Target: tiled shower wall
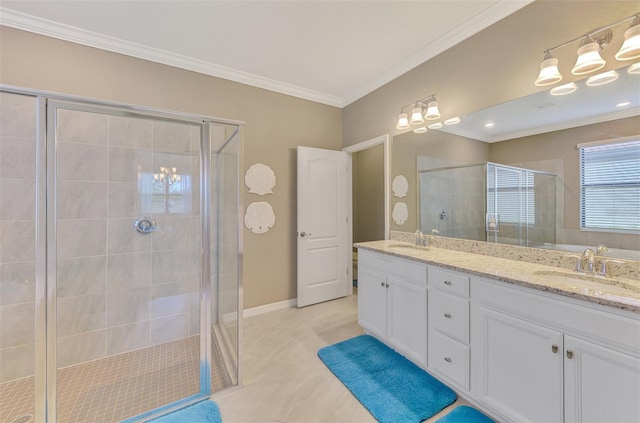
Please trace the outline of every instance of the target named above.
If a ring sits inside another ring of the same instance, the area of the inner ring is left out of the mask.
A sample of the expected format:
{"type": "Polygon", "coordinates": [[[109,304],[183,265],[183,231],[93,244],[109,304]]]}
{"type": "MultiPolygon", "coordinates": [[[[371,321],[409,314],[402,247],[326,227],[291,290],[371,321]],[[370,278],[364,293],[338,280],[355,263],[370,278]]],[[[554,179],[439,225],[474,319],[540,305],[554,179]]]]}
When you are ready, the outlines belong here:
{"type": "Polygon", "coordinates": [[[36,99],[32,97],[4,93],[0,93],[0,383],[30,375],[34,373],[35,305],[35,205],[36,99]]]}
{"type": "Polygon", "coordinates": [[[445,236],[475,240],[485,240],[484,218],[485,214],[485,173],[483,165],[479,165],[438,171],[420,172],[420,224],[423,232],[428,234],[435,228],[441,236],[445,236]],[[442,220],[439,216],[442,211],[447,215],[442,220]]]}
{"type": "Polygon", "coordinates": [[[185,124],[130,118],[61,109],[58,118],[58,248],[58,270],[57,275],[58,313],[57,332],[58,336],[57,365],[61,367],[179,339],[199,332],[199,263],[200,231],[198,183],[199,171],[198,159],[200,127],[185,124]],[[177,193],[153,191],[153,176],[161,174],[160,167],[175,169],[184,185],[177,193]],[[134,229],[134,221],[141,216],[153,217],[158,228],[149,234],[141,234],[134,229]]]}

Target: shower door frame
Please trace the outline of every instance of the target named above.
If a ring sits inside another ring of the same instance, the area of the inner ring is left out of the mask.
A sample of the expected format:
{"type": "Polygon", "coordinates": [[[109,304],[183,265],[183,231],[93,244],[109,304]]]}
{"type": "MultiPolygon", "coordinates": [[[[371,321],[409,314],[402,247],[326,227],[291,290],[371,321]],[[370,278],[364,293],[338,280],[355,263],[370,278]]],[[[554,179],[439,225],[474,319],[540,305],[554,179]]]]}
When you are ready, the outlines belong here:
{"type": "MultiPolygon", "coordinates": [[[[56,336],[57,318],[57,239],[56,235],[57,201],[56,188],[57,176],[56,117],[58,108],[126,117],[152,119],[200,126],[200,147],[199,151],[200,175],[200,223],[201,227],[200,268],[200,392],[172,403],[131,418],[126,421],[146,420],[207,398],[211,395],[211,347],[212,343],[211,310],[211,200],[215,193],[211,191],[210,175],[211,167],[210,130],[211,124],[235,125],[238,129],[225,141],[224,147],[236,136],[242,137],[244,122],[102,101],[0,84],[0,92],[30,96],[36,99],[36,180],[35,241],[35,359],[34,367],[35,391],[35,421],[57,422],[57,367],[56,358],[57,340],[56,336]]],[[[240,381],[240,344],[242,337],[242,269],[243,257],[241,196],[238,188],[238,317],[237,376],[240,381]]],[[[239,139],[238,170],[242,169],[243,141],[239,139]]]]}

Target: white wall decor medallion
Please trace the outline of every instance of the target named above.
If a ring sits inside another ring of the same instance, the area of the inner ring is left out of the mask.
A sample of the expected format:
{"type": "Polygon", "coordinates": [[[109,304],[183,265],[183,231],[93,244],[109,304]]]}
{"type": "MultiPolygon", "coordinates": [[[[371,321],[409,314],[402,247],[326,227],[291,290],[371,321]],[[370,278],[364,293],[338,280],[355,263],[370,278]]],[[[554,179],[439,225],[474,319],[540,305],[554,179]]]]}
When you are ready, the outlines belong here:
{"type": "Polygon", "coordinates": [[[407,221],[408,217],[408,209],[406,203],[402,202],[398,202],[394,205],[392,213],[392,217],[395,223],[399,225],[403,225],[407,221]]]}
{"type": "Polygon", "coordinates": [[[401,175],[397,175],[392,182],[392,190],[395,196],[399,198],[406,197],[408,190],[408,182],[405,176],[401,175]]]}
{"type": "Polygon", "coordinates": [[[271,194],[273,193],[272,189],[276,186],[276,176],[273,170],[267,165],[261,163],[257,163],[250,166],[245,173],[245,184],[249,189],[249,193],[252,193],[260,195],[271,194]]]}
{"type": "Polygon", "coordinates": [[[245,226],[256,234],[262,234],[267,232],[275,223],[275,215],[272,206],[267,202],[253,202],[247,207],[244,219],[245,226]]]}

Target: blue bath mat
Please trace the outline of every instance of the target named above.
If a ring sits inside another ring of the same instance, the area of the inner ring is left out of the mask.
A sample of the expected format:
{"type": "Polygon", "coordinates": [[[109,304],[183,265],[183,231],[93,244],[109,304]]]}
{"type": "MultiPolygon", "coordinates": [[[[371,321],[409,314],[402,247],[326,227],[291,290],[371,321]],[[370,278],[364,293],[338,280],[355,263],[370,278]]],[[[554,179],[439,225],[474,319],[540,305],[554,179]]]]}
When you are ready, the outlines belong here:
{"type": "Polygon", "coordinates": [[[456,400],[455,392],[402,356],[371,336],[363,335],[320,349],[317,355],[374,417],[381,423],[413,422],[418,423],[433,416],[456,400]]]}
{"type": "Polygon", "coordinates": [[[495,423],[494,421],[479,411],[471,407],[467,406],[458,406],[450,412],[441,418],[436,421],[436,423],[495,423]]]}
{"type": "Polygon", "coordinates": [[[219,409],[216,403],[211,401],[205,400],[152,420],[151,421],[155,423],[221,423],[222,421],[219,409]]]}

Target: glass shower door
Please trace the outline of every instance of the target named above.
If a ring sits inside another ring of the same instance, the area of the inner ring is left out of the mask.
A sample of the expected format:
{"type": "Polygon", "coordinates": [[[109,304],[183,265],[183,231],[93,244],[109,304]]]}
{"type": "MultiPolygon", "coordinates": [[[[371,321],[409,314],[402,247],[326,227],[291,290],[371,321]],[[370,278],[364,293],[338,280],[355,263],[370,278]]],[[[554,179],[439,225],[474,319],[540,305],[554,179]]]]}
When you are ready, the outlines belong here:
{"type": "Polygon", "coordinates": [[[50,244],[48,249],[49,279],[49,300],[55,302],[54,315],[49,315],[49,322],[56,321],[49,333],[57,353],[49,361],[49,376],[56,379],[56,413],[58,421],[120,421],[200,393],[200,285],[201,230],[199,185],[201,124],[122,112],[109,109],[65,102],[49,102],[49,181],[55,181],[55,190],[49,190],[49,203],[57,205],[48,222],[50,244]]]}

